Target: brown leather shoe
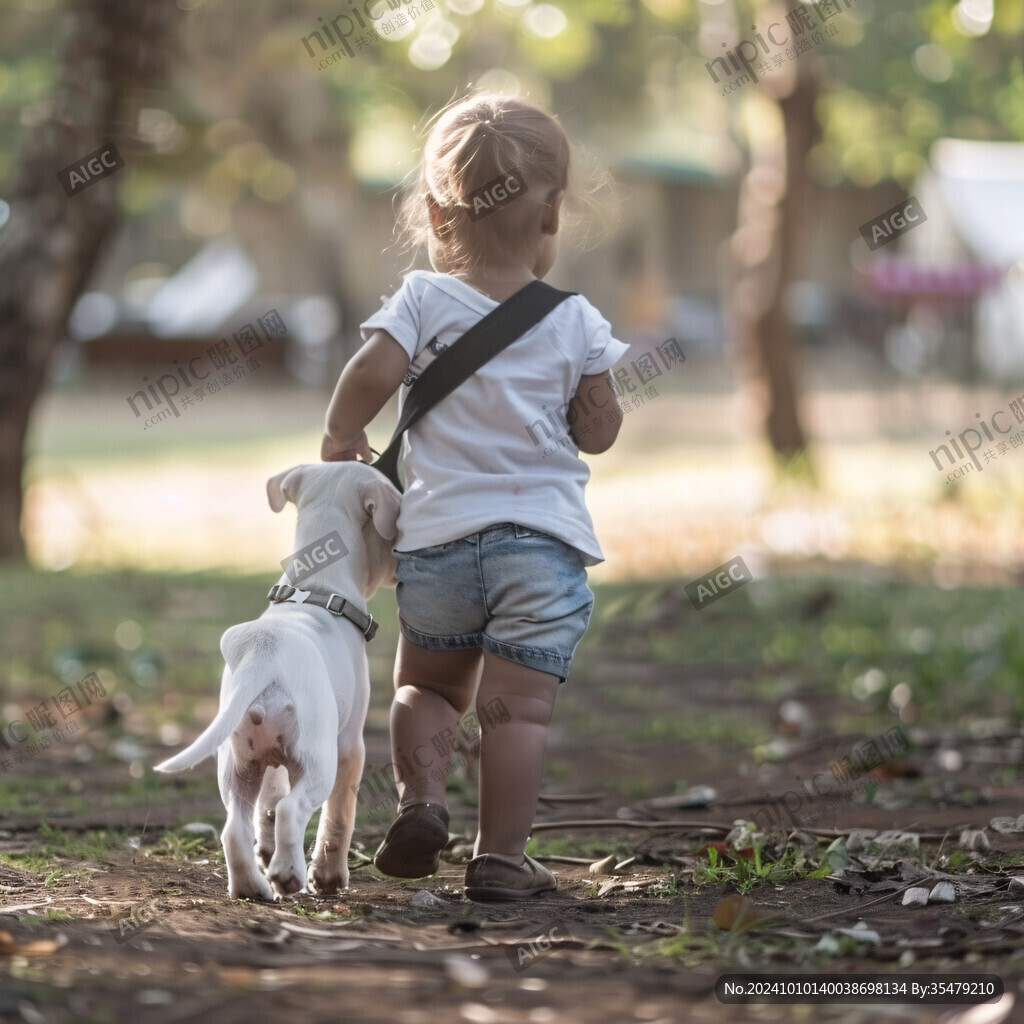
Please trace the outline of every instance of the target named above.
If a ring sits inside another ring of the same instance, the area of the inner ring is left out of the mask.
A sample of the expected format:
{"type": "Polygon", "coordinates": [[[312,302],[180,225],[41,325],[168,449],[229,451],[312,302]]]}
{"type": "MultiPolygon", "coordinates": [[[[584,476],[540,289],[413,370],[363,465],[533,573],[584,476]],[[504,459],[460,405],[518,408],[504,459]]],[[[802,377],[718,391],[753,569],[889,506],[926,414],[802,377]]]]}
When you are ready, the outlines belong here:
{"type": "Polygon", "coordinates": [[[392,823],[384,840],[374,856],[373,864],[384,874],[399,878],[418,878],[433,874],[439,869],[439,852],[447,845],[449,816],[447,809],[439,804],[424,803],[411,805],[403,809],[392,823]]]}
{"type": "Polygon", "coordinates": [[[467,865],[465,894],[468,899],[477,901],[498,900],[522,900],[557,888],[557,882],[554,876],[547,868],[525,855],[520,863],[508,856],[493,853],[477,856],[467,865]]]}

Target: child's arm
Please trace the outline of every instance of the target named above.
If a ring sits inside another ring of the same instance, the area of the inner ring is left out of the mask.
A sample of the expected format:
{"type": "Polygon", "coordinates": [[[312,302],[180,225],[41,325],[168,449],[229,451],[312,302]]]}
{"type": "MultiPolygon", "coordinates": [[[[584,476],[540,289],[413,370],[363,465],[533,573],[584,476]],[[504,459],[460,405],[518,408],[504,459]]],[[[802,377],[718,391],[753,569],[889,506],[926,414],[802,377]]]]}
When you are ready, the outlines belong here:
{"type": "Polygon", "coordinates": [[[566,417],[574,440],[580,450],[589,454],[599,454],[610,448],[616,439],[622,422],[623,416],[613,391],[610,373],[581,376],[575,396],[572,400],[566,417]],[[600,416],[600,424],[579,438],[575,431],[575,425],[579,419],[594,415],[596,411],[600,416]],[[606,410],[613,413],[612,421],[605,414],[606,410]]]}
{"type": "Polygon", "coordinates": [[[363,428],[374,418],[401,383],[410,363],[409,355],[392,336],[383,330],[377,330],[346,365],[340,377],[326,415],[325,435],[322,442],[321,457],[323,461],[340,461],[353,460],[359,455],[366,463],[374,460],[363,428]]]}

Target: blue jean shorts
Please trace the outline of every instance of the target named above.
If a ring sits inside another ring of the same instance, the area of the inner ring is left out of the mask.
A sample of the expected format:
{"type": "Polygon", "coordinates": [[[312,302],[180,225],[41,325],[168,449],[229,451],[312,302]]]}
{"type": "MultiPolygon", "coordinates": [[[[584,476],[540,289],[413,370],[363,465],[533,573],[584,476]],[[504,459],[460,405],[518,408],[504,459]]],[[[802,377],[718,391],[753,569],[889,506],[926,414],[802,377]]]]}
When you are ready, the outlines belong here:
{"type": "Polygon", "coordinates": [[[580,553],[564,542],[542,532],[511,523],[501,523],[454,541],[409,552],[397,552],[396,589],[401,631],[411,643],[430,650],[447,651],[482,649],[532,669],[566,678],[576,648],[588,625],[594,601],[580,553]]]}

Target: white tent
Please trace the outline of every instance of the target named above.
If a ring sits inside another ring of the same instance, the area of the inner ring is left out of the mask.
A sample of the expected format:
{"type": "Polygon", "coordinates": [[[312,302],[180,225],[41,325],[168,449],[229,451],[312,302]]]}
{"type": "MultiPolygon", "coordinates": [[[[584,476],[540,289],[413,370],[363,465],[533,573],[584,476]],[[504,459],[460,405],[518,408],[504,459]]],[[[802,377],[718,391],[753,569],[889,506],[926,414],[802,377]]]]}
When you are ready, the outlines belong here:
{"type": "Polygon", "coordinates": [[[993,378],[1024,377],[1024,144],[941,139],[932,146],[929,166],[913,190],[928,220],[901,238],[901,250],[922,268],[947,268],[968,259],[983,265],[1000,267],[1006,271],[999,284],[985,291],[977,301],[975,333],[978,359],[984,372],[993,378]]]}

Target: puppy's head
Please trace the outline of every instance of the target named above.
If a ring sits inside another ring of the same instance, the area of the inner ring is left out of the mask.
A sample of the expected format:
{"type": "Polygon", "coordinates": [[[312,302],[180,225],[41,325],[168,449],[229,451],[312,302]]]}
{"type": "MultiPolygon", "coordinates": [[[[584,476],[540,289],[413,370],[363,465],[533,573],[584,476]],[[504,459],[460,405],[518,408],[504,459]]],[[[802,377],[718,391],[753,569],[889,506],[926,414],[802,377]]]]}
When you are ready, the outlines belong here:
{"type": "Polygon", "coordinates": [[[358,461],[297,465],[269,479],[267,483],[268,500],[272,511],[281,512],[288,501],[294,502],[298,510],[297,547],[333,529],[339,530],[350,552],[351,570],[364,595],[368,597],[381,585],[394,585],[395,557],[392,552],[392,543],[397,535],[397,525],[401,496],[399,491],[378,471],[358,461]]]}

